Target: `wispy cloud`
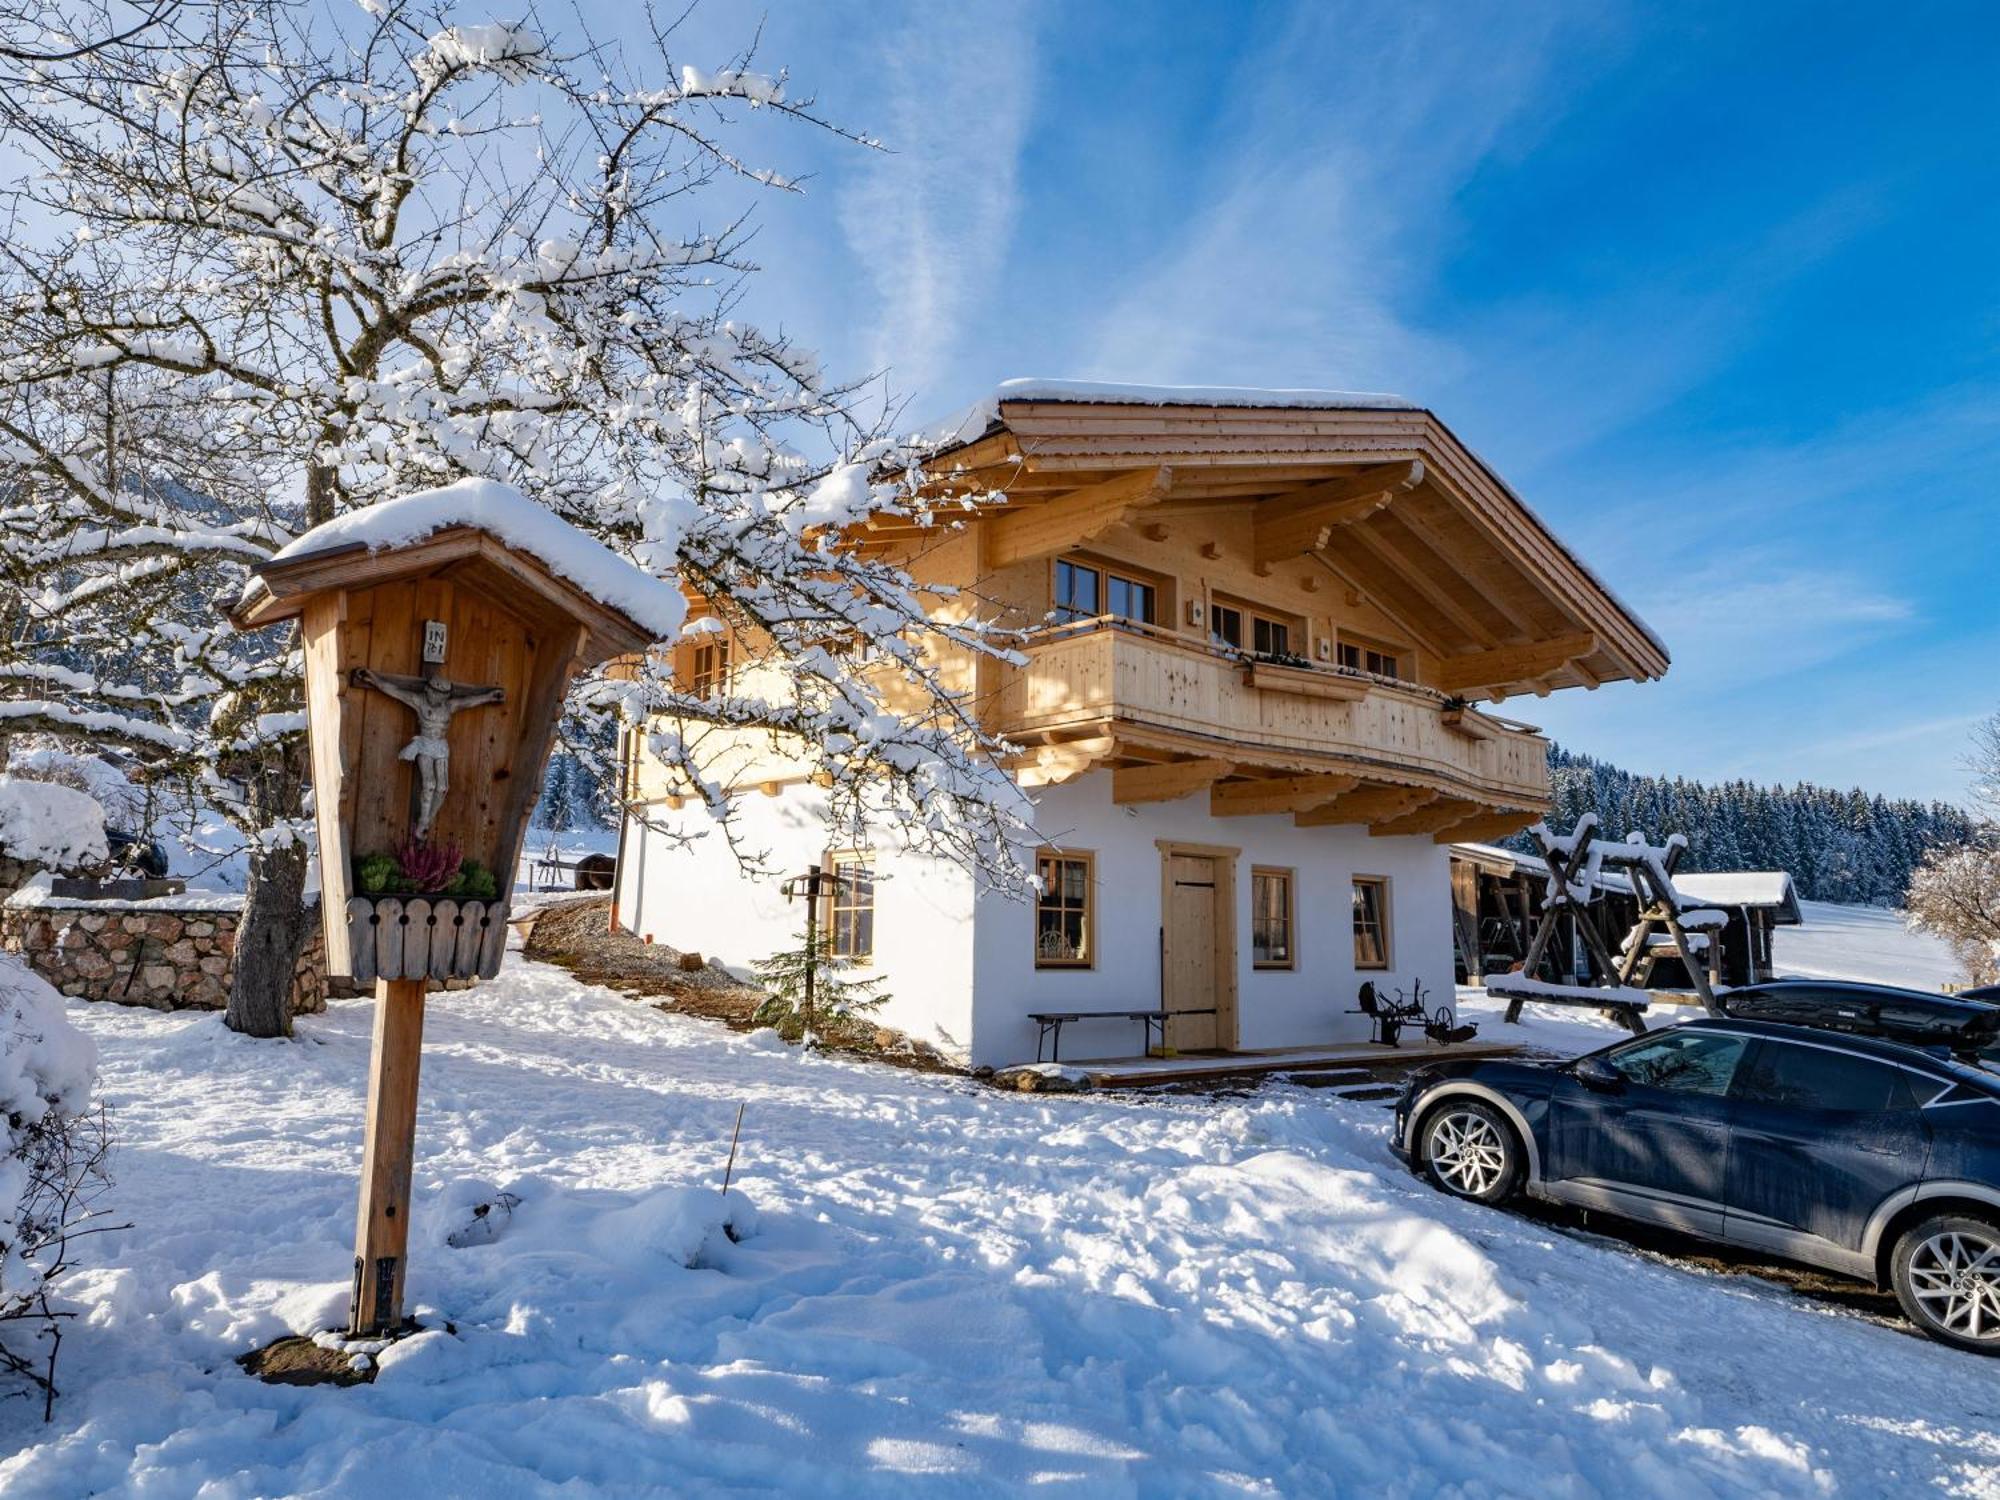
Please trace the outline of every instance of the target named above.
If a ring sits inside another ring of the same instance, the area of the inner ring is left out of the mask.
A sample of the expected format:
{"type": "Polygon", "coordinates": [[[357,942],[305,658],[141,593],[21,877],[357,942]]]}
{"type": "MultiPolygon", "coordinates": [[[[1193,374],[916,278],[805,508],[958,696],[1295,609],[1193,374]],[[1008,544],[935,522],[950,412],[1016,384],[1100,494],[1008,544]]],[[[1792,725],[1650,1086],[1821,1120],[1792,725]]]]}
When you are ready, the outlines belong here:
{"type": "Polygon", "coordinates": [[[897,17],[877,11],[886,38],[879,56],[868,59],[877,73],[883,154],[875,157],[842,189],[838,214],[841,230],[874,294],[866,348],[873,368],[888,371],[893,389],[922,407],[938,398],[935,387],[959,333],[994,288],[1014,231],[1018,205],[1018,161],[1031,118],[1035,81],[1035,17],[1028,7],[1007,7],[1004,14],[976,7],[913,3],[897,17]]]}
{"type": "Polygon", "coordinates": [[[1479,17],[1466,8],[1370,7],[1312,4],[1297,5],[1283,25],[1220,78],[1206,187],[1188,205],[1186,233],[1164,247],[1105,314],[1081,352],[1086,372],[1118,378],[1434,389],[1466,369],[1452,339],[1421,327],[1404,311],[1450,241],[1446,227],[1451,197],[1512,132],[1529,128],[1555,92],[1544,87],[1561,39],[1575,40],[1578,29],[1555,7],[1516,8],[1479,17]]]}

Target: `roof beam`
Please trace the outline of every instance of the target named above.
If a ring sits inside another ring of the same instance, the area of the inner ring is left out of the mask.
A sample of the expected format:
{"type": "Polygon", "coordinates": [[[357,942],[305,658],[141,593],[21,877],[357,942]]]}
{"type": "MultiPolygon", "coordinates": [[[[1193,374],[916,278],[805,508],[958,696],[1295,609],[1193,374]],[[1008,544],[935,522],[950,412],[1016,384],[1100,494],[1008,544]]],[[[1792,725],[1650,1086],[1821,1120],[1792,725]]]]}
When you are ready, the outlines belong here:
{"type": "Polygon", "coordinates": [[[1375,467],[1275,497],[1257,505],[1254,523],[1254,561],[1270,564],[1322,548],[1333,530],[1365,519],[1423,482],[1425,470],[1421,460],[1408,461],[1375,467]]]}
{"type": "Polygon", "coordinates": [[[1593,633],[1578,633],[1525,644],[1442,658],[1437,665],[1436,686],[1449,693],[1464,693],[1473,689],[1535,681],[1597,651],[1598,639],[1593,633]]]}
{"type": "Polygon", "coordinates": [[[1001,568],[1026,559],[1049,555],[1093,538],[1163,500],[1172,488],[1173,468],[1164,465],[1134,471],[1051,498],[1048,503],[1021,514],[996,513],[988,520],[984,559],[988,568],[1001,568]]]}
{"type": "MultiPolygon", "coordinates": [[[[1355,525],[1343,533],[1343,539],[1399,577],[1475,646],[1492,644],[1496,639],[1494,631],[1467,611],[1453,595],[1452,586],[1439,578],[1383,531],[1371,525],[1355,525]]],[[[1455,585],[1470,592],[1478,592],[1477,585],[1458,578],[1455,585]]]]}
{"type": "Polygon", "coordinates": [[[1314,774],[1278,777],[1214,785],[1210,792],[1210,816],[1240,816],[1303,812],[1322,805],[1358,788],[1361,784],[1360,777],[1343,774],[1314,774]]]}
{"type": "Polygon", "coordinates": [[[1196,759],[1133,767],[1116,767],[1113,771],[1113,802],[1119,805],[1173,801],[1210,786],[1236,769],[1233,762],[1220,759],[1196,759]]]}
{"type": "Polygon", "coordinates": [[[1370,837],[1388,837],[1434,833],[1464,822],[1484,809],[1483,805],[1466,799],[1448,798],[1413,809],[1400,816],[1375,822],[1370,828],[1370,837]]]}
{"type": "Polygon", "coordinates": [[[1436,799],[1440,794],[1432,789],[1404,786],[1373,786],[1351,792],[1317,808],[1295,814],[1295,824],[1301,828],[1347,824],[1369,824],[1399,816],[1436,799]]]}
{"type": "Polygon", "coordinates": [[[1439,843],[1486,842],[1511,835],[1536,822],[1543,815],[1532,810],[1517,809],[1498,812],[1482,812],[1434,833],[1434,841],[1439,843]]]}

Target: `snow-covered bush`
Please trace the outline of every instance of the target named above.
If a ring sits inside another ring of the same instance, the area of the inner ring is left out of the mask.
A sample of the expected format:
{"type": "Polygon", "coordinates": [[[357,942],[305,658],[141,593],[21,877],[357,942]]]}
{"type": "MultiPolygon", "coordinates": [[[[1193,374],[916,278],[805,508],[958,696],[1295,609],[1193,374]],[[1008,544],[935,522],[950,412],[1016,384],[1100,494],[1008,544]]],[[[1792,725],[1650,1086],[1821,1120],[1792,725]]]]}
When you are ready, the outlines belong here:
{"type": "Polygon", "coordinates": [[[61,870],[73,870],[101,862],[108,856],[103,809],[93,798],[68,786],[0,774],[0,856],[61,870]]]}
{"type": "Polygon", "coordinates": [[[14,957],[0,953],[0,1372],[24,1376],[53,1396],[52,1378],[61,1325],[49,1302],[50,1285],[68,1268],[70,1246],[96,1216],[91,1203],[105,1183],[106,1132],[103,1112],[88,1109],[96,1071],[95,1045],[65,1017],[61,996],[14,957]],[[25,1338],[6,1338],[16,1329],[28,1331],[25,1338]],[[31,1345],[38,1338],[48,1346],[38,1352],[31,1345]]]}

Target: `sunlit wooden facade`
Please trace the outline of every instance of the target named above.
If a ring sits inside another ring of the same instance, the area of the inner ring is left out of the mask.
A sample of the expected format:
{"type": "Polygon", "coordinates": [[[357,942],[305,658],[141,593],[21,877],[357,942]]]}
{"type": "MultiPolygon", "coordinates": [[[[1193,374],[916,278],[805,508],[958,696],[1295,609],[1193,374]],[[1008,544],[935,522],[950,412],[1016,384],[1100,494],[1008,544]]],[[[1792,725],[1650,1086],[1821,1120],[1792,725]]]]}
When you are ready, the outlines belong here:
{"type": "MultiPolygon", "coordinates": [[[[1547,810],[1546,740],[1499,705],[1666,671],[1664,647],[1480,460],[1428,411],[1375,398],[1130,391],[1015,383],[942,442],[927,466],[937,510],[925,517],[883,517],[849,540],[905,563],[916,578],[961,591],[949,606],[1019,633],[1020,666],[972,656],[945,664],[984,722],[1018,747],[1009,768],[1039,798],[1051,850],[1079,844],[1079,828],[1139,848],[1130,858],[1089,846],[1100,927],[1114,903],[1145,907],[1128,931],[1158,933],[1116,983],[1078,981],[1076,964],[1040,963],[1007,979],[1003,1043],[961,1049],[993,1060],[1022,1044],[1020,1019],[1039,993],[1075,1005],[1156,997],[1165,1009],[1191,1012],[1177,1045],[1229,1048],[1327,1039],[1358,966],[1323,959],[1310,986],[1324,995],[1277,1032],[1251,1024],[1251,990],[1278,984],[1265,913],[1281,893],[1303,930],[1343,924],[1375,867],[1399,864],[1392,909],[1435,879],[1419,920],[1386,907],[1381,918],[1402,933],[1392,974],[1448,985],[1452,968],[1446,844],[1503,836],[1547,810]],[[1180,886],[1217,889],[1214,919],[1191,922],[1180,886]],[[1173,950],[1179,926],[1201,930],[1201,962],[1173,950]],[[1203,880],[1173,881],[1189,859],[1208,861],[1203,880]],[[1321,849],[1333,863],[1307,877],[1321,849]]],[[[803,772],[766,738],[745,742],[726,779],[746,792],[811,794],[803,772]]],[[[636,790],[658,803],[676,790],[641,764],[636,790]]],[[[1046,915],[1028,914],[1026,944],[1039,955],[1046,915]]],[[[757,672],[755,643],[743,643],[736,669],[757,672]]]]}

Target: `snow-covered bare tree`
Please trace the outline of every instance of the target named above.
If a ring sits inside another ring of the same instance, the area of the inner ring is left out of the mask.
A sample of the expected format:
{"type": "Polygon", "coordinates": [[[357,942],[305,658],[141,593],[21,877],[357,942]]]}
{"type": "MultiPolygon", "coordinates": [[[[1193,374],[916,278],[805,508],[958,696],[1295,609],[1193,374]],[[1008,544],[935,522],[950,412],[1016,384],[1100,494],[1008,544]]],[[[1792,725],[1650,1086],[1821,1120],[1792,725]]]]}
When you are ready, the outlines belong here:
{"type": "Polygon", "coordinates": [[[33,87],[0,92],[0,127],[16,171],[0,255],[0,532],[6,547],[0,724],[126,747],[189,783],[249,837],[248,908],[228,1022],[255,1035],[288,1031],[287,989],[299,943],[308,836],[299,662],[290,628],[241,635],[220,616],[255,562],[304,528],[383,498],[472,476],[506,480],[659,575],[677,577],[702,620],[726,622],[776,666],[766,690],[700,695],[672,677],[664,648],[628,672],[579,684],[571,708],[648,725],[654,747],[734,838],[716,766],[718,722],[791,735],[843,820],[870,814],[1018,884],[1024,810],[948,661],[1008,650],[979,617],[922,589],[903,567],[844,539],[872,513],[925,508],[916,457],[863,416],[862,387],[829,381],[811,356],[743,316],[748,241],[739,198],[795,186],[726,146],[748,111],[835,131],[783,77],[752,72],[748,53],[711,72],[677,62],[673,29],[654,25],[645,54],[543,36],[531,24],[457,24],[437,10],[370,0],[354,11],[265,0],[172,13],[143,38],[36,65],[33,87]]]}
{"type": "Polygon", "coordinates": [[[1966,767],[1971,775],[1975,802],[1985,818],[1969,837],[1928,851],[1912,880],[1906,905],[1911,925],[1947,940],[1974,983],[2000,982],[2000,712],[1977,725],[1966,767]]]}
{"type": "Polygon", "coordinates": [[[2000,841],[1990,838],[1935,848],[1924,859],[1911,879],[1906,909],[1910,923],[1917,930],[1931,933],[1947,941],[1973,984],[2000,982],[2000,841]]]}
{"type": "Polygon", "coordinates": [[[74,59],[94,50],[122,44],[140,44],[180,7],[186,0],[141,0],[135,4],[88,0],[79,4],[58,4],[51,0],[0,0],[0,65],[35,66],[74,59]]]}

